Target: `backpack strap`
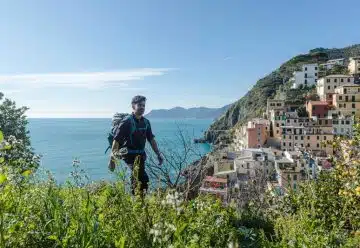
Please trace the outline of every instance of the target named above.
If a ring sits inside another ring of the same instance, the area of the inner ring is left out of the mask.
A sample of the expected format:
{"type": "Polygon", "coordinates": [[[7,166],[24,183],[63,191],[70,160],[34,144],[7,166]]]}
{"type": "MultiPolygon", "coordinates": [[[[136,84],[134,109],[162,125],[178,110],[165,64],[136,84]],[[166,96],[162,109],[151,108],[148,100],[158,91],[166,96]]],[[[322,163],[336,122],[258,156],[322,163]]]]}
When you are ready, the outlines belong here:
{"type": "Polygon", "coordinates": [[[133,115],[129,116],[131,124],[130,135],[130,140],[131,144],[133,144],[133,140],[132,136],[135,131],[138,130],[143,130],[147,131],[147,130],[149,126],[149,122],[148,120],[144,118],[145,126],[144,128],[139,128],[137,127],[133,116],[131,116],[133,115]]]}

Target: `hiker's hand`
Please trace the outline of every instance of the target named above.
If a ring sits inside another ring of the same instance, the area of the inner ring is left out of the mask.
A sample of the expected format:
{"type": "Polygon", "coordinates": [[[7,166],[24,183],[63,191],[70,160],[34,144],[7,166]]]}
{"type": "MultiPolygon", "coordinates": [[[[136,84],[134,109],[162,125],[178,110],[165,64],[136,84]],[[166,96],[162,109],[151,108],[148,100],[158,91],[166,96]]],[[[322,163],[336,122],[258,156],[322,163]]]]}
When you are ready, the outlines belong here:
{"type": "Polygon", "coordinates": [[[158,153],[157,158],[158,156],[159,165],[161,166],[163,163],[163,159],[160,153],[159,155],[158,153]]]}
{"type": "Polygon", "coordinates": [[[115,161],[112,159],[110,159],[108,167],[111,172],[113,172],[115,169],[115,161]]]}

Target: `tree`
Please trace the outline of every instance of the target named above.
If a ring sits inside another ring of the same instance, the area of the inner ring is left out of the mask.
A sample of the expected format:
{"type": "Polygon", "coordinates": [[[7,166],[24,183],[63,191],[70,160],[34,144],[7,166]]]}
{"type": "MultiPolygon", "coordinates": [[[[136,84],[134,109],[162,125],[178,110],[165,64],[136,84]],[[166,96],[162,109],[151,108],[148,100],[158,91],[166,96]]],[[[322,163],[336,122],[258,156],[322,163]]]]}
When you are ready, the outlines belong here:
{"type": "MultiPolygon", "coordinates": [[[[0,166],[6,165],[6,167],[19,169],[21,171],[31,169],[33,170],[37,168],[39,164],[39,157],[34,154],[31,144],[29,134],[27,127],[28,122],[26,118],[25,113],[28,109],[27,107],[22,107],[18,108],[15,102],[8,99],[4,99],[0,104],[0,128],[2,140],[0,141],[2,145],[1,156],[0,158],[1,160],[0,166]]],[[[0,93],[0,100],[3,100],[3,95],[4,94],[0,93]]]]}
{"type": "Polygon", "coordinates": [[[147,168],[152,181],[157,183],[156,187],[164,187],[172,189],[176,189],[183,192],[186,197],[194,192],[200,185],[205,172],[205,167],[203,161],[204,157],[200,150],[194,144],[188,133],[183,130],[178,126],[177,136],[177,140],[173,142],[167,141],[163,142],[164,149],[163,153],[165,165],[159,166],[155,155],[148,150],[149,158],[147,164],[147,168]],[[197,161],[192,163],[193,160],[197,161]]]}
{"type": "MultiPolygon", "coordinates": [[[[30,146],[30,141],[29,132],[26,127],[28,123],[26,118],[25,113],[28,109],[27,107],[22,107],[18,108],[15,102],[9,99],[5,99],[0,105],[0,127],[5,137],[9,137],[10,135],[15,136],[15,138],[22,141],[26,146],[30,146]]],[[[4,95],[0,94],[0,99],[1,101],[4,95]]]]}

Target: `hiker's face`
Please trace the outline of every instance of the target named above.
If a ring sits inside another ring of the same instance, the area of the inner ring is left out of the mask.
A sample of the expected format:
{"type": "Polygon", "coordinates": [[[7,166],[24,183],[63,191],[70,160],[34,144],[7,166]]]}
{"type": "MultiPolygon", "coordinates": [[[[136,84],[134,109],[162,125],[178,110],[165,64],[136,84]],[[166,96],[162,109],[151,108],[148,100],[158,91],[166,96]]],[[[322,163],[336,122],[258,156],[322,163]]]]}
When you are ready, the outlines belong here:
{"type": "Polygon", "coordinates": [[[135,114],[138,115],[143,115],[145,111],[145,101],[142,101],[142,102],[134,104],[133,105],[133,109],[135,114]]]}

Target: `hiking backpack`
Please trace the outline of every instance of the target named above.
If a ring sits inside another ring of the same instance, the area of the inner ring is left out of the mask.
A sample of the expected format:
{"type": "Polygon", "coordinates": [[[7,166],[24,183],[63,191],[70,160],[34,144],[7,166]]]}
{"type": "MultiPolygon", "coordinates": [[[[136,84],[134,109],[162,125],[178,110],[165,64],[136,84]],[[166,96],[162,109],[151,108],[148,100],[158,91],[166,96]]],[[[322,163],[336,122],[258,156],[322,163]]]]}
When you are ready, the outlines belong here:
{"type": "MultiPolygon", "coordinates": [[[[110,148],[111,150],[116,131],[120,124],[121,124],[127,120],[130,119],[131,123],[131,129],[129,134],[130,138],[130,144],[132,144],[133,143],[132,138],[133,133],[137,130],[144,130],[146,131],[149,125],[148,121],[145,118],[145,128],[137,128],[135,121],[132,115],[131,114],[121,113],[115,113],[112,119],[112,125],[111,130],[108,134],[107,140],[108,140],[109,145],[106,150],[105,155],[110,148]]],[[[142,151],[134,150],[128,150],[129,153],[137,153],[142,151]]],[[[122,144],[120,144],[121,148],[122,144]]]]}

